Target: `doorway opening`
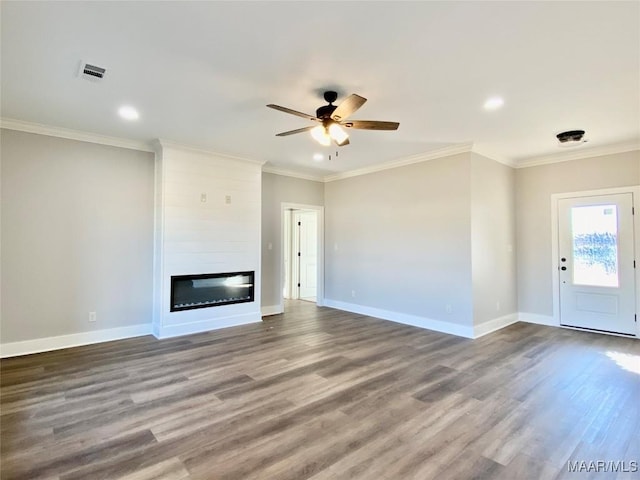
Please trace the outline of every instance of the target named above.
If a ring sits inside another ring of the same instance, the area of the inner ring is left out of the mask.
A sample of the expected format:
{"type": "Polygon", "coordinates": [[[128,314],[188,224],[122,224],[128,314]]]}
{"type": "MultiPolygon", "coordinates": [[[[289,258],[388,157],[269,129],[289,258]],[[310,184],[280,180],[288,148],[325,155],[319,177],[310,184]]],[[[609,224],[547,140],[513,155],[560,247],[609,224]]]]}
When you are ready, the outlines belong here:
{"type": "Polygon", "coordinates": [[[638,336],[637,314],[638,286],[635,253],[638,249],[637,223],[634,228],[634,197],[639,193],[633,188],[552,195],[554,223],[553,235],[554,285],[554,314],[560,326],[627,336],[638,336]]]}
{"type": "Polygon", "coordinates": [[[322,306],[323,292],[323,207],[303,205],[283,204],[282,208],[283,220],[283,230],[282,234],[283,242],[283,262],[282,266],[283,288],[282,294],[284,307],[284,299],[309,301],[322,306]]]}

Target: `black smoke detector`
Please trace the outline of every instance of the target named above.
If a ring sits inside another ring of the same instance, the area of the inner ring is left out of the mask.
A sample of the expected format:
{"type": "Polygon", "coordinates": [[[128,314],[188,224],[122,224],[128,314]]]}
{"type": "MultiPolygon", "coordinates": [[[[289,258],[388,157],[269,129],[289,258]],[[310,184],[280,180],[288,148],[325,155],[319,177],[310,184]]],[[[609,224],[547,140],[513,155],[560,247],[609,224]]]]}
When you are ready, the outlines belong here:
{"type": "Polygon", "coordinates": [[[562,132],[556,135],[557,138],[561,144],[574,143],[582,143],[585,132],[584,130],[572,130],[568,131],[562,132]]]}

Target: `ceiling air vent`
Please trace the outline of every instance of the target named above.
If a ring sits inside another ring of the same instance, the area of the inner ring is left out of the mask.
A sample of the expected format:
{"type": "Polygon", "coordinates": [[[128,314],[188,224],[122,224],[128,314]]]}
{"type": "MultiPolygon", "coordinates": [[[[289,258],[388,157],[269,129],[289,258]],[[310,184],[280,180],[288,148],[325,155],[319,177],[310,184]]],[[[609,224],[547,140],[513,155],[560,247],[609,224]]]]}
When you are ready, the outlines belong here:
{"type": "Polygon", "coordinates": [[[98,80],[103,79],[106,72],[106,69],[98,66],[87,63],[82,62],[81,64],[80,75],[85,78],[92,80],[98,80]]]}
{"type": "Polygon", "coordinates": [[[571,130],[569,131],[562,132],[556,135],[559,142],[559,146],[564,147],[574,146],[582,144],[587,142],[587,139],[584,138],[585,132],[584,130],[571,130]]]}

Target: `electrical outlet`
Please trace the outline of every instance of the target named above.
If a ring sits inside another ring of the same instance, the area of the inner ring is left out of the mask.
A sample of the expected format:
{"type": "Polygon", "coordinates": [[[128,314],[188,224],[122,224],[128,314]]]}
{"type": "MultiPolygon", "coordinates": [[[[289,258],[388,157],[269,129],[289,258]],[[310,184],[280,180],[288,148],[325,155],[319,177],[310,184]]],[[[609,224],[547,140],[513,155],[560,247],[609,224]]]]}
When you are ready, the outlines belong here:
{"type": "Polygon", "coordinates": [[[96,322],[96,312],[89,312],[89,322],[96,322]]]}
{"type": "Polygon", "coordinates": [[[232,203],[232,199],[231,195],[226,195],[225,198],[225,204],[229,205],[230,204],[232,203]]]}
{"type": "Polygon", "coordinates": [[[499,311],[500,311],[501,307],[500,301],[497,301],[496,304],[496,310],[499,311]]]}
{"type": "Polygon", "coordinates": [[[354,290],[352,290],[351,293],[352,298],[355,298],[356,296],[356,291],[354,290]]]}
{"type": "Polygon", "coordinates": [[[207,194],[205,193],[201,193],[200,200],[202,203],[206,203],[207,201],[207,194]]]}
{"type": "Polygon", "coordinates": [[[446,304],[445,307],[445,311],[447,314],[451,314],[452,312],[452,305],[450,304],[446,304]]]}

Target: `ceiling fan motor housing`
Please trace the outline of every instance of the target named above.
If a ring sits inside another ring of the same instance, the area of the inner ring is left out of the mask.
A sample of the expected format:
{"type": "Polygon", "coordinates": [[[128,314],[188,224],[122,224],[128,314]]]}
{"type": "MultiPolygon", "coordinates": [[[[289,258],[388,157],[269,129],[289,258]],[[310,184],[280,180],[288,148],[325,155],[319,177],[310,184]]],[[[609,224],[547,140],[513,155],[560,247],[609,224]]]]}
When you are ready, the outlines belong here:
{"type": "Polygon", "coordinates": [[[337,92],[333,91],[324,91],[324,99],[330,104],[323,106],[319,107],[316,111],[316,117],[320,119],[326,120],[330,118],[333,112],[337,107],[337,106],[331,104],[336,101],[338,96],[337,92]]]}
{"type": "Polygon", "coordinates": [[[330,118],[333,111],[338,107],[334,105],[326,105],[319,107],[316,111],[316,117],[320,119],[326,119],[330,118]]]}

